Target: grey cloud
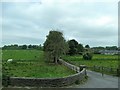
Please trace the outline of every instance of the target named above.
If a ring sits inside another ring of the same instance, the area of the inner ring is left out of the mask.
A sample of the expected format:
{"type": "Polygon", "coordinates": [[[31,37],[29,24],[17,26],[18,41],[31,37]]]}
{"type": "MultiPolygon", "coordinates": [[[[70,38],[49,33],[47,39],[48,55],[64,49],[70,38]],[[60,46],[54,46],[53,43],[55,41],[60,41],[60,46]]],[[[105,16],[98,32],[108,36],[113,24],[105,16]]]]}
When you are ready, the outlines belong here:
{"type": "Polygon", "coordinates": [[[53,28],[54,29],[60,29],[64,34],[67,40],[70,39],[74,38],[78,40],[80,42],[84,44],[88,44],[87,43],[93,46],[98,45],[105,45],[109,44],[112,45],[115,43],[117,43],[116,37],[118,32],[116,26],[111,24],[116,24],[116,17],[117,15],[116,4],[114,5],[111,3],[106,3],[108,4],[102,3],[85,3],[79,4],[81,3],[74,4],[70,3],[64,4],[51,4],[25,3],[6,3],[8,4],[4,4],[4,14],[3,20],[4,18],[3,25],[3,44],[17,42],[21,44],[22,42],[25,43],[42,43],[44,42],[49,31],[50,30],[53,28]],[[114,18],[115,19],[114,22],[113,22],[108,25],[99,26],[95,23],[86,23],[87,21],[85,20],[89,19],[91,20],[103,16],[110,16],[114,18]],[[107,42],[107,41],[111,41],[112,42],[107,42]]]}
{"type": "Polygon", "coordinates": [[[44,40],[39,38],[28,37],[24,36],[14,36],[8,35],[7,37],[3,37],[6,39],[2,41],[2,44],[40,44],[44,42],[44,40]]]}

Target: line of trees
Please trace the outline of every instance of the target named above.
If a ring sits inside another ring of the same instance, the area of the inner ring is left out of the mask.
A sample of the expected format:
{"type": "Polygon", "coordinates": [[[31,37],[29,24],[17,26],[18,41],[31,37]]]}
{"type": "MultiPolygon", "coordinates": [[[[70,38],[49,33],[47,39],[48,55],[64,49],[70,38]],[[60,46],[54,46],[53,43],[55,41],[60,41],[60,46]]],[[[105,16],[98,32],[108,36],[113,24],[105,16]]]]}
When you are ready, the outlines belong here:
{"type": "Polygon", "coordinates": [[[94,47],[91,49],[100,50],[118,50],[118,47],[116,46],[108,46],[104,47],[98,46],[100,47],[94,47]]]}
{"type": "Polygon", "coordinates": [[[103,50],[120,50],[120,48],[116,46],[108,46],[104,47],[100,46],[98,47],[94,47],[90,48],[94,51],[94,54],[100,54],[100,52],[98,51],[103,50]]]}
{"type": "Polygon", "coordinates": [[[4,50],[22,50],[33,49],[42,50],[43,48],[44,47],[40,45],[42,44],[38,45],[21,45],[15,44],[13,45],[6,45],[1,48],[4,50]]]}

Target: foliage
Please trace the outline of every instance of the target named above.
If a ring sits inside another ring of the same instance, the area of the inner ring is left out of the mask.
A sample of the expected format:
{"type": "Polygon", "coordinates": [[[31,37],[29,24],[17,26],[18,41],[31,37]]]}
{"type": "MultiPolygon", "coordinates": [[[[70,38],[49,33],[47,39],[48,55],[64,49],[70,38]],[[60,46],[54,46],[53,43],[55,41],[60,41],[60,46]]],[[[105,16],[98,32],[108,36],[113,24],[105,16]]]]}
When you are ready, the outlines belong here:
{"type": "Polygon", "coordinates": [[[77,49],[79,51],[76,51],[80,54],[81,52],[81,55],[83,51],[84,53],[84,48],[82,44],[78,44],[77,49]]]}
{"type": "Polygon", "coordinates": [[[69,49],[69,55],[72,55],[79,54],[84,51],[84,49],[83,45],[78,43],[75,39],[70,40],[68,41],[69,49]]]}
{"type": "Polygon", "coordinates": [[[55,63],[57,63],[57,61],[60,57],[61,55],[65,54],[68,49],[68,46],[63,36],[62,32],[56,31],[50,31],[48,36],[47,37],[47,38],[44,44],[44,49],[46,56],[49,60],[50,62],[50,60],[54,62],[55,63]]]}
{"type": "Polygon", "coordinates": [[[80,84],[80,82],[81,81],[77,80],[76,79],[75,84],[80,84]]]}
{"type": "Polygon", "coordinates": [[[118,50],[117,46],[106,46],[106,50],[118,50]]]}
{"type": "Polygon", "coordinates": [[[31,49],[42,50],[42,48],[41,44],[39,45],[28,45],[28,49],[31,49]]]}
{"type": "Polygon", "coordinates": [[[22,48],[23,49],[27,49],[27,45],[23,45],[22,48]]]}
{"type": "Polygon", "coordinates": [[[90,46],[88,45],[86,45],[85,48],[90,48],[90,46]]]}
{"type": "Polygon", "coordinates": [[[70,40],[69,39],[68,43],[70,50],[69,48],[69,53],[70,55],[74,55],[77,54],[77,50],[78,42],[74,39],[70,40]]]}
{"type": "Polygon", "coordinates": [[[9,79],[9,75],[10,77],[9,71],[8,73],[9,67],[5,64],[7,63],[3,64],[2,69],[2,84],[5,88],[6,87],[10,84],[9,79]]]}
{"type": "Polygon", "coordinates": [[[20,50],[25,49],[23,50],[29,49],[33,49],[42,50],[42,46],[40,45],[19,45],[15,44],[13,45],[6,45],[1,48],[4,50],[20,50]]]}
{"type": "Polygon", "coordinates": [[[84,54],[83,55],[83,59],[86,60],[91,60],[93,56],[92,53],[88,53],[88,52],[84,54]]]}
{"type": "Polygon", "coordinates": [[[100,50],[116,50],[120,49],[116,46],[108,46],[104,47],[98,46],[100,47],[92,47],[92,49],[94,52],[94,54],[100,54],[100,50]]]}

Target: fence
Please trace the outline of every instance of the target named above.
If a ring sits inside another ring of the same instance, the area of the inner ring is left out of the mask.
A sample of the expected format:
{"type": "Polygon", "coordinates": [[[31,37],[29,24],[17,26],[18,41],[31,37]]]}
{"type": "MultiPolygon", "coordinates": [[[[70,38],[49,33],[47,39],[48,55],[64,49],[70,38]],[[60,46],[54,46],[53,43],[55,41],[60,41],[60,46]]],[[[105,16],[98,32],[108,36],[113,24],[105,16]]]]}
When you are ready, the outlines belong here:
{"type": "Polygon", "coordinates": [[[78,73],[79,71],[80,73],[80,68],[67,62],[61,59],[59,59],[59,63],[64,65],[65,66],[78,73]]]}
{"type": "Polygon", "coordinates": [[[87,68],[92,70],[95,71],[102,73],[102,77],[104,74],[109,74],[115,76],[120,76],[120,69],[118,68],[111,68],[113,67],[109,68],[111,67],[98,66],[94,65],[93,67],[87,67],[87,68]]]}

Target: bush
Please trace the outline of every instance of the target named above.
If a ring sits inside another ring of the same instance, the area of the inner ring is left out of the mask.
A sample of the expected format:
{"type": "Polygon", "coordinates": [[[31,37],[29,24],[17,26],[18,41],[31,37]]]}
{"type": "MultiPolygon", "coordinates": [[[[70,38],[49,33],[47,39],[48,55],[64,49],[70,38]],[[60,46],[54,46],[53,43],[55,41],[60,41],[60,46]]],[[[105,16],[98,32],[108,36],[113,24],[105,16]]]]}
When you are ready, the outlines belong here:
{"type": "Polygon", "coordinates": [[[83,55],[83,59],[86,60],[91,60],[93,56],[92,53],[86,53],[84,54],[83,55]]]}
{"type": "Polygon", "coordinates": [[[6,87],[10,84],[9,79],[10,75],[8,71],[9,68],[6,66],[6,68],[3,64],[2,71],[2,84],[5,88],[6,87]]]}
{"type": "Polygon", "coordinates": [[[9,85],[9,76],[7,74],[3,73],[2,76],[2,84],[5,88],[6,87],[9,85]]]}
{"type": "Polygon", "coordinates": [[[80,84],[80,82],[81,81],[77,80],[76,79],[75,84],[80,84]]]}

